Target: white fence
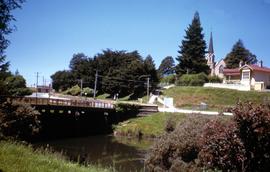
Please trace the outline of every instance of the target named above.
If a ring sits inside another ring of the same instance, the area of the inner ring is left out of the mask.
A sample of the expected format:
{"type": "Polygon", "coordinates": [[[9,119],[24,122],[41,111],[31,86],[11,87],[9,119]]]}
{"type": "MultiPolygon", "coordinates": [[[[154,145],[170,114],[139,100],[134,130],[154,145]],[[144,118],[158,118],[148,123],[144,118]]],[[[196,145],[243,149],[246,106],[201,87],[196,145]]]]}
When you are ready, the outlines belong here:
{"type": "Polygon", "coordinates": [[[234,84],[218,83],[205,83],[204,86],[205,87],[221,88],[231,89],[243,91],[247,91],[251,90],[250,86],[248,85],[238,84],[234,84]]]}

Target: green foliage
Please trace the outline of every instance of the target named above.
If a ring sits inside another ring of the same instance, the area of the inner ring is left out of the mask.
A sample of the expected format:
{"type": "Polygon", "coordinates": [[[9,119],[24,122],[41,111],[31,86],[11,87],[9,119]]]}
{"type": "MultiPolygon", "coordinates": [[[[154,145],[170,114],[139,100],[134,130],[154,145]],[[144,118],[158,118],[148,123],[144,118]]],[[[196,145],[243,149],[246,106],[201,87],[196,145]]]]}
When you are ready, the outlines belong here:
{"type": "Polygon", "coordinates": [[[109,93],[111,98],[114,94],[119,94],[119,97],[127,96],[128,95],[133,94],[137,96],[137,93],[142,93],[146,90],[145,86],[146,78],[141,76],[150,76],[151,89],[154,89],[159,80],[152,57],[148,56],[144,61],[142,57],[137,51],[130,52],[122,51],[113,51],[108,49],[96,55],[92,58],[87,56],[82,53],[74,54],[70,62],[70,70],[66,71],[59,71],[54,74],[51,77],[53,81],[53,88],[57,90],[57,91],[61,89],[64,90],[78,83],[78,79],[83,79],[83,87],[94,88],[95,78],[96,71],[98,71],[97,84],[97,90],[101,93],[109,93]]]}
{"type": "Polygon", "coordinates": [[[94,90],[88,87],[83,88],[83,89],[82,93],[83,91],[83,96],[90,97],[92,97],[94,93],[94,90]]]}
{"type": "Polygon", "coordinates": [[[29,95],[33,92],[28,88],[26,86],[26,82],[24,78],[20,75],[13,75],[8,77],[7,77],[5,81],[6,87],[8,91],[8,94],[14,96],[20,96],[29,95]]]}
{"type": "Polygon", "coordinates": [[[60,90],[62,91],[67,89],[71,87],[77,83],[74,79],[74,77],[70,71],[64,70],[62,71],[58,71],[56,72],[51,76],[52,80],[52,85],[53,89],[57,90],[55,91],[60,91],[60,90]]]}
{"type": "MultiPolygon", "coordinates": [[[[0,0],[0,16],[1,14],[0,21],[0,62],[2,58],[5,57],[4,54],[5,49],[8,47],[9,43],[9,42],[6,38],[7,35],[11,33],[14,29],[14,28],[10,26],[11,21],[14,21],[15,19],[11,12],[16,9],[21,7],[21,3],[25,2],[23,1],[25,0],[0,0]]],[[[2,67],[1,65],[0,68],[2,67]]]]}
{"type": "Polygon", "coordinates": [[[160,65],[158,69],[158,73],[159,72],[161,76],[174,74],[175,72],[175,63],[173,57],[169,56],[166,57],[162,60],[160,65]]]}
{"type": "Polygon", "coordinates": [[[2,137],[12,137],[22,139],[28,139],[37,134],[39,131],[41,127],[39,117],[39,112],[34,110],[31,106],[24,104],[6,102],[0,105],[0,135],[2,135],[2,137]]]}
{"type": "Polygon", "coordinates": [[[172,75],[165,76],[161,78],[160,83],[165,83],[174,84],[176,80],[176,75],[172,74],[172,75]]]}
{"type": "Polygon", "coordinates": [[[103,168],[98,165],[90,165],[84,166],[77,163],[68,161],[64,156],[58,153],[53,152],[47,149],[41,150],[32,148],[29,144],[29,146],[19,143],[0,141],[0,169],[5,172],[12,172],[16,171],[27,172],[49,172],[47,171],[56,172],[109,172],[115,170],[108,168],[103,168]]]}
{"type": "Polygon", "coordinates": [[[191,25],[187,28],[186,33],[185,39],[182,41],[182,45],[180,47],[180,51],[178,51],[180,55],[179,55],[176,60],[180,63],[176,66],[176,73],[180,75],[185,74],[194,74],[203,72],[207,74],[208,74],[210,69],[209,68],[207,64],[207,60],[205,58],[206,48],[206,44],[205,42],[203,32],[202,34],[203,29],[201,26],[199,14],[200,13],[196,12],[192,21],[191,25]]]}
{"type": "Polygon", "coordinates": [[[222,83],[222,79],[217,76],[208,76],[208,82],[213,83],[222,83]]]}
{"type": "Polygon", "coordinates": [[[176,84],[180,86],[203,86],[204,83],[208,82],[208,78],[206,74],[202,73],[198,73],[200,74],[185,74],[180,77],[179,80],[176,81],[176,84]]]}
{"type": "Polygon", "coordinates": [[[210,117],[198,115],[189,115],[184,121],[178,124],[174,131],[167,133],[160,138],[153,147],[146,161],[146,164],[150,171],[155,171],[156,169],[160,169],[160,171],[172,171],[176,169],[180,169],[186,171],[193,169],[193,171],[202,171],[202,169],[197,166],[196,162],[197,156],[200,150],[197,142],[203,130],[203,126],[209,121],[210,121],[210,117]]]}
{"type": "Polygon", "coordinates": [[[74,96],[80,95],[81,91],[81,88],[77,85],[76,85],[72,87],[63,92],[65,94],[71,95],[74,96]]]}
{"type": "Polygon", "coordinates": [[[248,49],[246,49],[242,41],[240,40],[238,40],[233,46],[233,47],[230,53],[226,55],[225,60],[227,69],[228,68],[235,68],[239,67],[239,63],[242,61],[243,64],[247,63],[248,64],[253,64],[257,63],[257,59],[256,55],[252,54],[248,49]]]}
{"type": "Polygon", "coordinates": [[[254,106],[250,103],[243,104],[239,104],[232,111],[234,115],[233,121],[227,124],[221,124],[213,122],[208,124],[202,136],[201,141],[202,149],[200,153],[200,158],[202,165],[212,169],[217,168],[223,171],[267,171],[270,167],[269,162],[270,164],[270,114],[269,107],[261,105],[259,106],[254,106]]]}

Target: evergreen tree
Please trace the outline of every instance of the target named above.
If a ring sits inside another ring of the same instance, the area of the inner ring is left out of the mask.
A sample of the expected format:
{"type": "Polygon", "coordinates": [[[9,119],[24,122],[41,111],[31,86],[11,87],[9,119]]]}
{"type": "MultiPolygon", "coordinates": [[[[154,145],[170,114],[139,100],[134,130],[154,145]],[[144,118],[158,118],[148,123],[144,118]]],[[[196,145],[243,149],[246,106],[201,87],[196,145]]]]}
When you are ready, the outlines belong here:
{"type": "Polygon", "coordinates": [[[158,72],[159,72],[161,76],[173,74],[175,71],[175,63],[173,57],[169,56],[168,56],[164,58],[161,63],[159,67],[158,72]]]}
{"type": "Polygon", "coordinates": [[[157,71],[155,67],[154,61],[152,57],[150,56],[152,55],[149,55],[145,58],[144,63],[144,67],[146,71],[145,73],[149,74],[150,75],[151,87],[152,89],[156,87],[156,86],[159,81],[159,79],[157,71]]]}
{"type": "Polygon", "coordinates": [[[206,48],[206,44],[205,42],[203,32],[202,34],[203,29],[201,26],[199,14],[200,13],[196,12],[192,21],[192,22],[187,29],[185,38],[182,42],[182,44],[180,47],[180,51],[177,52],[180,54],[177,58],[177,60],[179,63],[176,68],[176,73],[182,75],[182,74],[191,73],[199,73],[203,72],[207,74],[209,73],[209,68],[207,64],[207,62],[205,58],[206,48]]]}
{"type": "Polygon", "coordinates": [[[225,58],[226,67],[229,68],[235,68],[239,67],[240,60],[241,62],[242,60],[243,64],[253,64],[257,63],[257,59],[256,55],[252,54],[248,49],[246,49],[242,41],[239,39],[234,45],[231,51],[225,58]]]}

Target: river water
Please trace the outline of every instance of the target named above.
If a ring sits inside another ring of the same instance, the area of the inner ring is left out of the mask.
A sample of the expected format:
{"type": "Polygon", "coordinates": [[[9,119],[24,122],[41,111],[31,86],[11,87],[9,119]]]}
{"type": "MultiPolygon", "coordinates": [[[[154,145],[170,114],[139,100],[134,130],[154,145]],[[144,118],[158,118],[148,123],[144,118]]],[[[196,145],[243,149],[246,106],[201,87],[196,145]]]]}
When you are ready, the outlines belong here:
{"type": "Polygon", "coordinates": [[[111,167],[115,169],[120,172],[139,171],[146,171],[144,166],[144,162],[147,152],[153,143],[153,141],[147,140],[142,140],[122,138],[116,138],[112,136],[88,136],[90,137],[73,138],[61,139],[57,140],[45,141],[35,144],[36,146],[41,147],[49,147],[57,152],[61,152],[71,160],[85,164],[97,164],[103,167],[111,167]]]}

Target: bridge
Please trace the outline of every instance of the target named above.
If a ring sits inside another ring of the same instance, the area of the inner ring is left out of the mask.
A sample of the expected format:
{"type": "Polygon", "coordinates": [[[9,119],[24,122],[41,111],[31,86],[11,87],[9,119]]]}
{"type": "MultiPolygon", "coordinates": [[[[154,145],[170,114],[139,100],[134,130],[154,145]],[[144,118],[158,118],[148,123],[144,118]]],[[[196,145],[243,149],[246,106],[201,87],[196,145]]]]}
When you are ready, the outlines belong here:
{"type": "Polygon", "coordinates": [[[79,136],[84,135],[104,133],[111,133],[113,124],[126,120],[130,118],[138,116],[138,114],[152,113],[158,111],[158,107],[154,105],[140,104],[136,104],[135,110],[129,107],[134,107],[133,104],[127,103],[120,103],[128,108],[123,111],[117,112],[117,104],[113,101],[100,100],[90,99],[65,99],[29,97],[6,97],[8,101],[12,102],[16,102],[30,105],[40,112],[41,115],[39,117],[42,125],[42,129],[40,134],[42,138],[45,137],[51,138],[52,137],[79,136]]]}

